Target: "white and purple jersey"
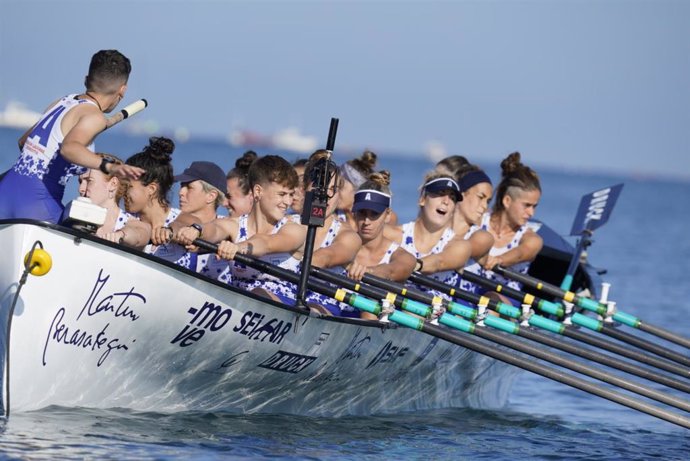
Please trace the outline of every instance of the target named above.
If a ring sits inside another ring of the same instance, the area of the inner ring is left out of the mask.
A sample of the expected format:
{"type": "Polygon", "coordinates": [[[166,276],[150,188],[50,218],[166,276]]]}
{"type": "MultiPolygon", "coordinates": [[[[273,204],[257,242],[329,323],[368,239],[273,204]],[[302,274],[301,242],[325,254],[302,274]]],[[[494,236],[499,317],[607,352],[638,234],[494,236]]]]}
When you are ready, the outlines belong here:
{"type": "MultiPolygon", "coordinates": [[[[92,101],[84,99],[77,99],[77,95],[73,94],[64,97],[46,111],[30,132],[23,146],[20,156],[14,165],[0,182],[0,218],[27,218],[44,220],[55,223],[59,222],[64,208],[62,204],[65,187],[70,177],[85,173],[88,169],[72,163],[62,156],[60,151],[64,138],[61,126],[62,120],[69,111],[80,104],[96,104],[92,101]]],[[[93,143],[86,147],[93,152],[95,148],[93,143]]]]}
{"type": "MultiPolygon", "coordinates": [[[[452,228],[447,228],[443,233],[441,237],[431,250],[426,253],[422,253],[416,248],[414,240],[414,233],[415,221],[411,221],[402,226],[403,233],[401,247],[413,255],[417,259],[433,254],[441,254],[446,245],[456,236],[452,228]]],[[[452,270],[434,273],[429,275],[433,278],[452,287],[456,287],[458,276],[457,272],[452,270]]],[[[409,285],[421,291],[427,292],[447,299],[451,298],[447,294],[408,282],[409,285]]]]}
{"type": "MultiPolygon", "coordinates": [[[[492,247],[489,253],[490,256],[499,256],[518,246],[523,236],[530,228],[527,223],[518,229],[509,243],[502,247],[492,247]]],[[[501,284],[517,290],[522,290],[522,284],[514,280],[507,279],[491,271],[484,271],[484,276],[501,284]]],[[[530,264],[529,260],[508,267],[513,271],[523,274],[527,274],[530,264]]],[[[490,223],[491,213],[487,211],[482,218],[480,228],[488,231],[490,223]]]]}

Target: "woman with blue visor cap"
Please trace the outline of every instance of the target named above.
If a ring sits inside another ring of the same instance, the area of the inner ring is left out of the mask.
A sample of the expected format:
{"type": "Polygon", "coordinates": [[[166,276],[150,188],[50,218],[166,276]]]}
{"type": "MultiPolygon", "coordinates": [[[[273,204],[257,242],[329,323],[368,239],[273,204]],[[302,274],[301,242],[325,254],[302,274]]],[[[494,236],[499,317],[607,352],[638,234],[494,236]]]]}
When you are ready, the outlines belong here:
{"type": "MultiPolygon", "coordinates": [[[[391,221],[391,208],[390,173],[386,171],[370,174],[368,181],[364,182],[355,193],[352,209],[356,226],[356,230],[362,241],[362,245],[357,254],[354,261],[347,266],[347,273],[348,277],[358,280],[366,273],[397,282],[404,282],[411,275],[417,261],[414,256],[400,247],[400,245],[384,236],[384,229],[391,221]]],[[[360,317],[366,319],[376,319],[375,315],[365,312],[361,312],[360,317]]]]}
{"type": "MultiPolygon", "coordinates": [[[[419,200],[419,213],[417,219],[404,224],[393,232],[388,233],[393,240],[399,242],[401,247],[413,255],[417,260],[415,270],[432,277],[444,283],[454,286],[457,282],[457,269],[464,267],[471,255],[471,244],[465,240],[463,235],[456,235],[453,229],[453,218],[456,204],[462,197],[459,185],[452,176],[442,173],[432,173],[426,177],[419,200]]],[[[415,286],[417,288],[448,299],[447,295],[431,291],[423,287],[415,286]]]]}

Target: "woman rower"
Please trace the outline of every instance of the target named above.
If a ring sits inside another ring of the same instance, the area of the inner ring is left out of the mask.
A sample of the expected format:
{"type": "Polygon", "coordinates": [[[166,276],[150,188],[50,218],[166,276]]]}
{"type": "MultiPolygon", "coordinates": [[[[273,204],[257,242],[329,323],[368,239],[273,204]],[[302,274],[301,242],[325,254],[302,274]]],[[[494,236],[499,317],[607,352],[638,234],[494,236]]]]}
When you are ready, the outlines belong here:
{"type": "MultiPolygon", "coordinates": [[[[226,259],[232,259],[236,253],[252,255],[299,273],[304,252],[307,228],[295,221],[288,221],[275,233],[256,233],[247,240],[240,242],[223,241],[219,244],[218,255],[226,259]]],[[[354,258],[361,244],[360,238],[347,224],[335,218],[335,211],[338,204],[337,184],[338,180],[337,175],[333,175],[328,182],[328,199],[323,226],[316,229],[312,259],[312,265],[322,268],[342,271],[354,258]]],[[[253,287],[261,287],[267,295],[291,305],[295,303],[297,291],[294,284],[264,275],[254,283],[253,287]]],[[[344,305],[332,299],[309,291],[306,297],[307,304],[323,314],[340,315],[344,305]]],[[[312,173],[316,171],[320,163],[330,158],[330,151],[318,150],[310,158],[305,169],[304,184],[307,191],[312,190],[314,186],[311,181],[312,173]]],[[[205,230],[201,238],[216,237],[208,235],[205,230]]],[[[289,170],[296,175],[294,169],[289,170]]]]}
{"type": "Polygon", "coordinates": [[[248,172],[251,165],[259,156],[253,151],[249,150],[236,160],[234,168],[227,173],[226,180],[226,201],[225,205],[230,216],[240,216],[250,212],[254,203],[248,179],[248,172]]]}
{"type": "Polygon", "coordinates": [[[529,219],[533,216],[541,196],[540,182],[537,174],[530,168],[521,163],[519,152],[514,152],[507,156],[501,163],[502,179],[497,189],[493,210],[489,213],[485,214],[482,220],[481,227],[491,233],[494,238],[494,244],[483,266],[489,271],[486,275],[516,289],[521,289],[521,283],[514,281],[508,281],[490,271],[497,264],[521,273],[527,273],[530,263],[537,256],[543,245],[542,238],[528,226],[529,219]]]}
{"type": "MultiPolygon", "coordinates": [[[[461,236],[471,244],[471,257],[463,271],[468,271],[478,275],[482,275],[482,268],[479,261],[484,262],[494,242],[493,236],[487,231],[480,227],[483,215],[487,212],[492,197],[493,191],[491,180],[482,169],[475,165],[467,163],[453,173],[456,178],[461,189],[462,199],[457,203],[453,220],[453,229],[456,235],[461,236]]],[[[458,288],[474,293],[479,293],[483,291],[476,285],[459,277],[458,282],[458,288]]]]}
{"type": "MultiPolygon", "coordinates": [[[[142,221],[151,226],[151,243],[144,248],[145,253],[153,253],[159,245],[166,243],[171,239],[170,227],[178,218],[180,210],[171,206],[168,198],[168,194],[174,182],[173,170],[171,162],[171,156],[175,147],[174,143],[171,139],[163,137],[153,137],[149,139],[149,144],[143,150],[127,159],[126,164],[142,169],[144,173],[137,179],[129,181],[124,200],[126,211],[135,215],[142,221]]],[[[189,225],[197,220],[192,217],[184,216],[174,225],[179,226],[189,225]]]]}
{"type": "MultiPolygon", "coordinates": [[[[464,267],[471,254],[471,245],[461,236],[456,236],[452,226],[453,214],[457,201],[462,200],[460,188],[456,181],[447,174],[433,173],[427,176],[423,185],[419,201],[419,213],[417,219],[407,223],[392,231],[387,231],[390,238],[397,242],[417,259],[416,270],[424,274],[428,274],[442,282],[454,286],[457,282],[457,269],[464,267]]],[[[416,287],[437,294],[442,294],[420,287],[416,287]]]]}
{"type": "MultiPolygon", "coordinates": [[[[376,154],[371,151],[367,150],[358,158],[352,159],[342,164],[339,168],[339,174],[342,179],[339,184],[339,204],[336,212],[338,219],[348,222],[352,228],[357,227],[352,209],[355,191],[363,184],[374,171],[377,160],[376,154]]],[[[390,221],[390,225],[394,226],[397,222],[397,217],[394,211],[391,209],[390,221]]]]}
{"type": "MultiPolygon", "coordinates": [[[[243,253],[252,254],[251,250],[247,251],[249,239],[259,235],[274,234],[291,221],[285,214],[292,202],[297,181],[297,174],[288,162],[280,156],[268,155],[254,161],[248,171],[248,180],[254,204],[250,212],[239,216],[216,219],[202,226],[182,229],[176,235],[176,240],[183,244],[192,244],[193,240],[198,238],[219,244],[218,255],[227,260],[232,259],[225,250],[228,246],[237,252],[238,245],[244,245],[243,253]]],[[[238,263],[233,263],[217,279],[246,290],[254,290],[260,287],[269,276],[238,263]]],[[[291,263],[289,253],[272,255],[270,262],[289,269],[291,263]]],[[[282,299],[278,296],[274,299],[282,299]]]]}
{"type": "Polygon", "coordinates": [[[181,174],[174,177],[174,181],[180,183],[180,188],[178,193],[180,213],[174,221],[168,224],[171,241],[159,246],[153,254],[156,256],[215,279],[227,268],[227,262],[220,261],[208,254],[198,255],[197,248],[182,246],[177,241],[175,232],[185,227],[182,223],[190,223],[185,218],[197,220],[190,226],[199,228],[215,219],[223,217],[217,214],[217,208],[224,203],[226,191],[226,180],[224,171],[215,163],[206,161],[194,161],[181,174]]]}
{"type": "MultiPolygon", "coordinates": [[[[391,214],[391,208],[390,173],[386,171],[370,174],[368,181],[363,184],[354,195],[354,201],[352,209],[357,227],[357,232],[362,240],[362,245],[353,262],[348,265],[347,270],[348,277],[359,280],[367,273],[398,282],[405,282],[412,272],[416,264],[416,258],[403,249],[396,243],[386,238],[383,233],[385,226],[390,222],[391,214]]],[[[364,319],[377,320],[375,315],[362,311],[359,316],[364,319]]]]}
{"type": "MultiPolygon", "coordinates": [[[[148,243],[152,228],[147,224],[135,218],[120,208],[119,204],[125,193],[126,185],[116,176],[111,173],[105,173],[98,169],[90,169],[79,176],[79,195],[88,199],[94,204],[106,209],[105,223],[96,230],[96,236],[114,242],[141,249],[148,243]]],[[[102,153],[95,153],[100,157],[115,165],[123,165],[123,161],[114,155],[102,153]]]]}

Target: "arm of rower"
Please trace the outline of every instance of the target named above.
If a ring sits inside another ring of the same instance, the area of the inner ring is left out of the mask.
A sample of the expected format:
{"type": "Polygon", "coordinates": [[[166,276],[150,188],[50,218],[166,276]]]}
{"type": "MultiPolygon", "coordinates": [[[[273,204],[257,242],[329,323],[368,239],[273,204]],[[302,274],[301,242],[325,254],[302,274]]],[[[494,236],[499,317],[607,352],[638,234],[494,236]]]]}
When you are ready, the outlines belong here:
{"type": "Polygon", "coordinates": [[[233,242],[238,232],[238,224],[237,219],[233,218],[219,218],[207,223],[202,226],[202,231],[199,238],[212,243],[217,243],[224,240],[229,239],[233,242]]]}
{"type": "Polygon", "coordinates": [[[390,262],[386,264],[381,264],[371,268],[369,272],[374,275],[379,277],[398,282],[404,282],[412,273],[416,264],[416,260],[413,255],[401,248],[397,248],[395,252],[391,255],[390,262]]]}
{"type": "Polygon", "coordinates": [[[340,231],[330,246],[324,248],[320,248],[313,253],[312,260],[312,264],[321,268],[327,268],[341,266],[346,266],[355,259],[357,253],[361,246],[361,239],[357,233],[350,229],[346,229],[340,231]]]}
{"type": "Polygon", "coordinates": [[[494,238],[490,233],[484,230],[478,230],[472,234],[468,240],[471,245],[471,258],[477,261],[482,261],[489,252],[494,243],[494,238]]]}
{"type": "Polygon", "coordinates": [[[151,236],[151,226],[147,223],[141,221],[137,219],[129,219],[123,228],[124,233],[123,238],[123,242],[125,245],[139,249],[143,249],[147,244],[151,236]]]}
{"type": "Polygon", "coordinates": [[[239,244],[243,253],[259,257],[267,254],[282,253],[292,253],[298,250],[304,243],[306,235],[306,227],[296,223],[290,222],[284,225],[276,234],[256,234],[244,242],[239,244]]]}
{"type": "Polygon", "coordinates": [[[421,272],[424,274],[430,274],[450,270],[456,270],[465,266],[471,255],[471,244],[467,241],[460,237],[456,237],[448,243],[441,253],[429,255],[425,257],[421,258],[423,265],[421,272]]]}
{"type": "Polygon", "coordinates": [[[173,231],[175,233],[184,227],[188,227],[194,224],[201,224],[201,220],[195,216],[189,213],[183,212],[178,215],[178,216],[169,226],[173,231]]]}
{"type": "Polygon", "coordinates": [[[533,261],[541,250],[543,245],[543,241],[541,237],[533,231],[529,231],[524,234],[517,247],[514,248],[496,258],[497,261],[494,265],[498,264],[507,267],[526,261],[533,261]]]}

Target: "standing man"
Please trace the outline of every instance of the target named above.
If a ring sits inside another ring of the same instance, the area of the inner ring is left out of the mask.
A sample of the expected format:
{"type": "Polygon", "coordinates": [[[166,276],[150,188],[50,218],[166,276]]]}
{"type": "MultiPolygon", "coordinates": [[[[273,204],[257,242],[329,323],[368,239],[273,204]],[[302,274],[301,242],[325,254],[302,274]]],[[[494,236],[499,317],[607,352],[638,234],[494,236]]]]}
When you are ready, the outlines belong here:
{"type": "Polygon", "coordinates": [[[21,153],[15,164],[0,181],[0,219],[15,218],[28,218],[58,223],[63,211],[62,199],[67,182],[71,176],[83,174],[88,168],[98,169],[123,179],[137,179],[144,170],[125,164],[117,165],[105,158],[94,154],[94,138],[106,128],[106,118],[104,114],[112,111],[124,97],[131,68],[129,59],[116,50],[102,50],[93,55],[85,82],[86,91],[82,94],[70,94],[59,99],[50,105],[37,123],[23,134],[18,142],[21,153]]]}

